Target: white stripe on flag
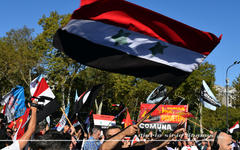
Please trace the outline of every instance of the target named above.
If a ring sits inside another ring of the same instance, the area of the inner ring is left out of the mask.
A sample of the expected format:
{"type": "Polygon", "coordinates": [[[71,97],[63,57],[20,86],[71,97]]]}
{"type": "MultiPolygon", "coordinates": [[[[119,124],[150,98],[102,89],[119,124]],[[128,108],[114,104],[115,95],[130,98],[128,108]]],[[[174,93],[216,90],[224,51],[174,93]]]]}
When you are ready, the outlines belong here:
{"type": "Polygon", "coordinates": [[[97,44],[107,46],[132,55],[155,62],[167,65],[187,72],[191,72],[197,68],[199,64],[203,61],[206,56],[196,52],[180,47],[165,42],[146,35],[135,32],[122,28],[111,25],[105,24],[100,22],[89,20],[78,20],[72,19],[63,29],[73,34],[77,35],[97,44]],[[116,40],[111,37],[115,35],[121,30],[125,33],[129,33],[129,36],[125,40],[127,41],[121,45],[115,45],[116,40]],[[154,55],[150,49],[154,47],[159,43],[164,47],[162,54],[158,53],[154,55]]]}
{"type": "Polygon", "coordinates": [[[116,125],[116,121],[114,121],[102,120],[94,119],[94,125],[105,126],[111,126],[116,125]]]}

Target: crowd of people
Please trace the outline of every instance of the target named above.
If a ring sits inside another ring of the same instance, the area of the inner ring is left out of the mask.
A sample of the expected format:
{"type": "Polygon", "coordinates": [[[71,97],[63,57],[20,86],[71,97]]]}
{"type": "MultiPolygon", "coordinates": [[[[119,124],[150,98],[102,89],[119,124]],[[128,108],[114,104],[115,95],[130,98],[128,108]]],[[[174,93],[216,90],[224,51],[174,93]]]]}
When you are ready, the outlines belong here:
{"type": "Polygon", "coordinates": [[[135,150],[148,149],[155,150],[159,149],[164,150],[233,150],[240,150],[240,140],[233,140],[231,136],[224,132],[213,132],[211,131],[208,137],[199,137],[189,136],[189,135],[182,126],[181,124],[172,132],[167,134],[172,136],[167,136],[164,134],[158,137],[154,137],[152,130],[147,134],[141,135],[138,125],[132,125],[122,130],[119,126],[112,126],[107,129],[103,132],[100,128],[96,127],[92,128],[88,134],[80,125],[75,127],[71,125],[65,125],[63,130],[60,132],[54,129],[51,129],[48,124],[42,128],[37,125],[36,117],[37,109],[34,104],[38,102],[32,102],[34,103],[30,106],[31,110],[31,118],[28,125],[27,129],[21,138],[17,140],[13,140],[16,130],[6,128],[6,124],[4,124],[4,118],[0,119],[1,124],[0,129],[1,130],[0,135],[1,140],[0,145],[3,150],[15,150],[24,149],[24,147],[29,150],[42,150],[46,149],[53,150],[51,149],[64,150],[66,149],[75,150],[135,150]],[[138,140],[132,141],[134,135],[137,135],[138,140]]]}

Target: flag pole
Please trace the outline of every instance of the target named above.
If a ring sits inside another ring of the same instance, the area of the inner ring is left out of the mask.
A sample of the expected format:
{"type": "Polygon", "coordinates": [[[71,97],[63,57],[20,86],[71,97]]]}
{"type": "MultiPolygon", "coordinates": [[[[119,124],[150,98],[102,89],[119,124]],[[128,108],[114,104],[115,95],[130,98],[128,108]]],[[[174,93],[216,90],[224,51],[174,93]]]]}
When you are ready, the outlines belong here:
{"type": "MultiPolygon", "coordinates": [[[[71,122],[70,121],[62,107],[60,107],[60,108],[68,122],[70,126],[74,128],[75,129],[71,122]]],[[[76,129],[74,132],[75,136],[76,134],[76,129]]]]}
{"type": "Polygon", "coordinates": [[[177,88],[172,88],[174,89],[170,89],[172,90],[168,92],[155,106],[144,116],[141,120],[136,123],[137,126],[139,126],[144,120],[148,118],[155,109],[159,107],[159,105],[161,105],[166,98],[173,93],[176,89],[177,88]]]}
{"type": "Polygon", "coordinates": [[[196,125],[203,129],[204,129],[210,133],[211,133],[211,131],[207,129],[201,125],[200,125],[197,123],[187,118],[187,120],[196,125]]]}

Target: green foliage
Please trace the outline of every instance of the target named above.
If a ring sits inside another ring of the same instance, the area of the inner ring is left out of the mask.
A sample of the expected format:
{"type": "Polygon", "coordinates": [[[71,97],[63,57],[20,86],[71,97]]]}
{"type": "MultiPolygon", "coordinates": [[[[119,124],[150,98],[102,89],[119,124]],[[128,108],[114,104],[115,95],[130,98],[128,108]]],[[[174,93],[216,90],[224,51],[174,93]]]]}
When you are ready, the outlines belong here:
{"type": "MultiPolygon", "coordinates": [[[[209,129],[215,130],[219,129],[222,130],[226,130],[227,126],[226,124],[227,120],[227,111],[226,106],[221,106],[215,111],[214,111],[204,108],[203,115],[203,126],[209,129]]],[[[229,127],[233,126],[240,118],[240,114],[239,113],[240,109],[236,109],[236,108],[229,107],[228,110],[228,117],[229,127]]]]}
{"type": "Polygon", "coordinates": [[[233,81],[232,85],[235,90],[236,90],[234,94],[233,105],[236,105],[237,108],[240,108],[240,75],[233,81]]]}
{"type": "Polygon", "coordinates": [[[38,51],[33,50],[33,45],[32,43],[33,39],[32,34],[34,29],[30,29],[24,26],[23,28],[16,30],[13,29],[6,33],[7,36],[0,39],[0,71],[1,69],[0,78],[1,91],[2,95],[3,95],[10,91],[11,89],[12,88],[19,84],[25,87],[25,91],[26,91],[28,97],[29,95],[29,84],[31,80],[31,75],[36,69],[39,62],[39,58],[42,54],[38,51]]]}
{"type": "Polygon", "coordinates": [[[70,99],[70,95],[71,89],[74,79],[83,68],[85,67],[68,57],[60,51],[54,48],[52,44],[53,42],[53,37],[57,30],[59,28],[65,25],[66,25],[70,18],[70,15],[60,15],[55,11],[56,12],[51,12],[49,17],[44,16],[39,20],[38,24],[43,28],[43,32],[37,36],[35,40],[34,41],[35,49],[40,49],[44,52],[44,56],[42,60],[42,65],[45,69],[45,72],[48,76],[49,84],[53,86],[55,88],[55,92],[57,97],[62,103],[63,107],[65,107],[65,101],[69,101],[70,99]]]}
{"type": "Polygon", "coordinates": [[[79,75],[76,79],[77,82],[82,84],[78,84],[78,89],[82,89],[81,93],[82,92],[88,88],[89,88],[94,85],[99,84],[104,84],[103,88],[100,91],[97,98],[98,102],[103,101],[103,108],[102,113],[105,114],[116,114],[117,110],[114,108],[112,108],[111,104],[118,104],[122,103],[126,105],[128,108],[131,115],[132,116],[137,116],[139,108],[140,102],[146,102],[146,98],[150,93],[158,84],[154,83],[147,82],[147,81],[130,76],[113,73],[111,73],[88,67],[88,68],[83,71],[81,71],[79,75]],[[81,87],[79,86],[82,85],[81,87]]]}
{"type": "Polygon", "coordinates": [[[198,110],[199,100],[200,91],[202,84],[202,80],[205,80],[209,87],[212,89],[213,93],[217,93],[216,92],[212,87],[214,87],[215,77],[215,66],[206,62],[202,64],[201,64],[198,69],[193,72],[180,86],[175,92],[173,99],[177,99],[178,96],[184,97],[187,102],[187,104],[189,104],[190,111],[194,111],[198,110]]]}
{"type": "MultiPolygon", "coordinates": [[[[98,84],[102,84],[104,85],[96,98],[98,103],[103,102],[102,114],[116,115],[119,111],[110,105],[122,103],[127,106],[133,120],[137,120],[140,103],[145,102],[147,97],[158,85],[157,83],[152,83],[145,80],[130,76],[112,73],[84,66],[68,57],[62,52],[54,48],[52,44],[53,37],[58,28],[65,26],[70,19],[70,15],[60,15],[56,12],[51,12],[47,18],[44,14],[38,23],[44,31],[35,37],[32,36],[33,30],[26,27],[18,30],[12,30],[6,33],[6,37],[0,38],[0,91],[2,95],[6,94],[12,88],[18,84],[24,86],[28,97],[29,95],[29,85],[30,81],[41,73],[47,75],[47,80],[58,100],[62,101],[62,106],[65,106],[66,101],[70,100],[72,104],[75,96],[75,90],[77,89],[79,94],[80,94],[91,87],[98,84]]],[[[196,122],[199,122],[199,109],[200,105],[199,98],[200,89],[202,84],[202,80],[205,80],[215,95],[217,91],[214,89],[215,75],[215,66],[207,62],[200,65],[199,69],[195,70],[181,85],[170,98],[176,103],[179,96],[184,97],[186,104],[189,104],[189,110],[197,117],[192,119],[196,122]]],[[[203,126],[209,129],[224,129],[226,126],[225,121],[226,117],[226,107],[223,106],[214,111],[203,108],[203,126]]],[[[240,118],[239,113],[239,109],[229,108],[229,123],[235,122],[240,118]]],[[[240,103],[240,75],[233,83],[233,87],[236,89],[235,102],[240,103]]],[[[193,130],[198,130],[198,128],[192,126],[193,130]]]]}

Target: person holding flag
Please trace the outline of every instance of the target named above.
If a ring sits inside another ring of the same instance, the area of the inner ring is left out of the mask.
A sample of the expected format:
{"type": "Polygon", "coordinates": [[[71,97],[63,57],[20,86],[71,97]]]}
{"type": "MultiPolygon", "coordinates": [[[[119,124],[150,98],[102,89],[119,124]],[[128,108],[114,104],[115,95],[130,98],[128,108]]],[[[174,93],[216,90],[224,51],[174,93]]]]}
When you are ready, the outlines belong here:
{"type": "MultiPolygon", "coordinates": [[[[20,139],[16,140],[10,145],[6,147],[5,147],[1,150],[22,150],[27,144],[29,139],[30,139],[36,128],[36,124],[37,120],[36,118],[37,110],[37,102],[35,101],[33,101],[30,106],[31,112],[31,117],[28,127],[27,131],[26,131],[20,139]]],[[[2,148],[1,146],[0,148],[2,148]]]]}

